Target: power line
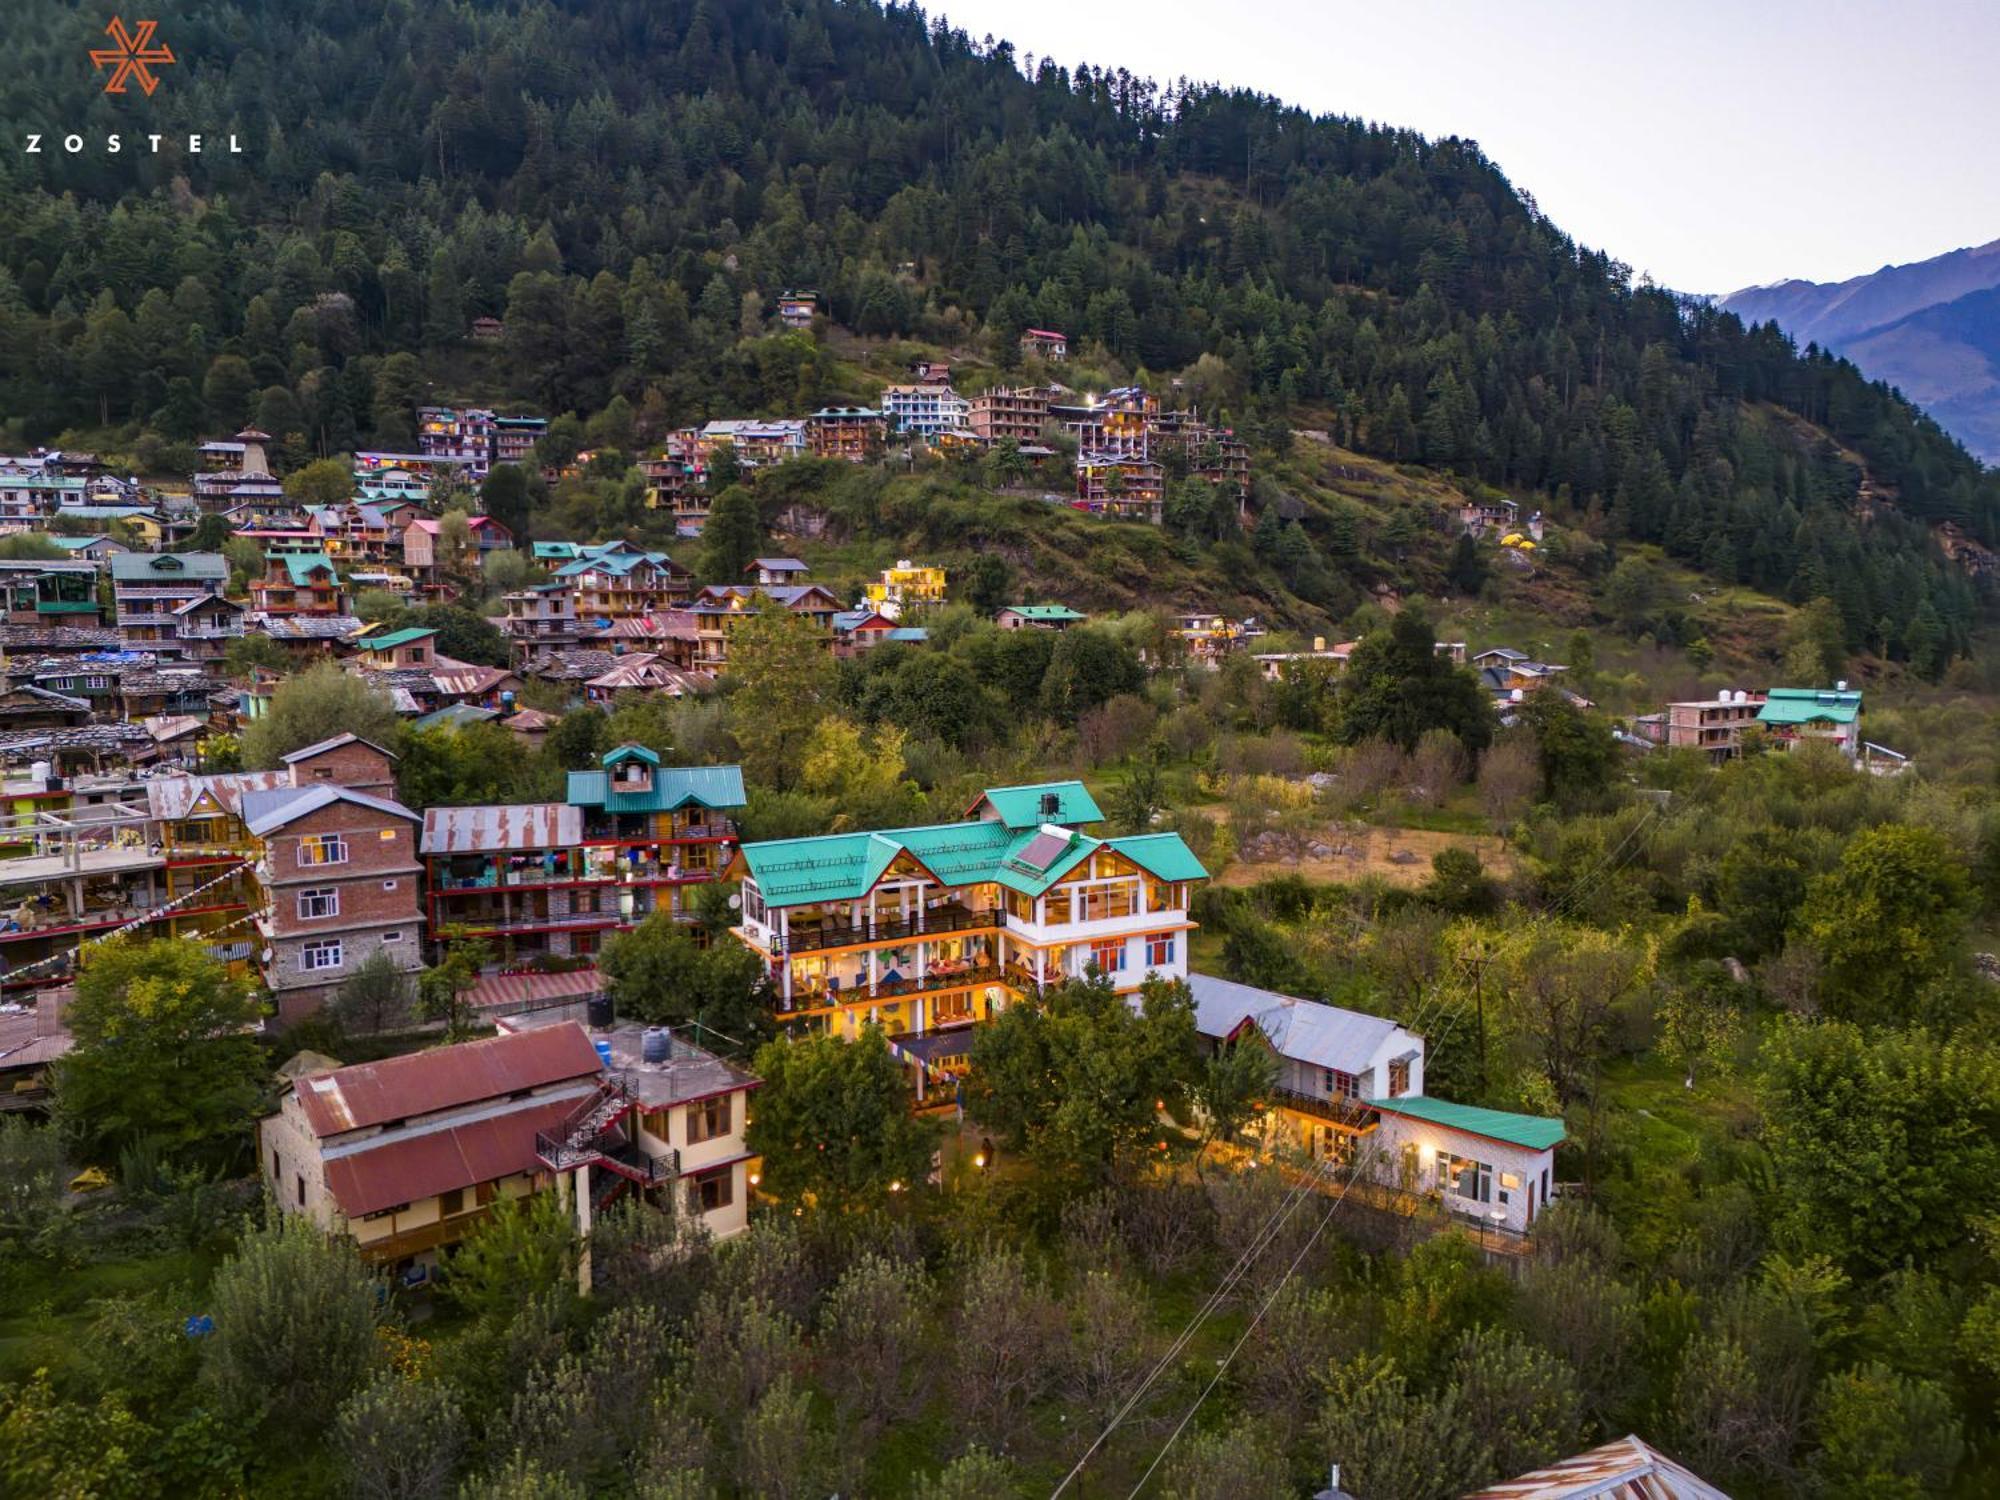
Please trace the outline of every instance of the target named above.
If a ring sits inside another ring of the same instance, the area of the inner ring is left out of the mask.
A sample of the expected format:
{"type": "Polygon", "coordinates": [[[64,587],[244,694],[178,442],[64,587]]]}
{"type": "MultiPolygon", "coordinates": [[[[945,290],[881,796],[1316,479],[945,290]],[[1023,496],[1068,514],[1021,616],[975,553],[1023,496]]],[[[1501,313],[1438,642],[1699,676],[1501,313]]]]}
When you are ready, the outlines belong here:
{"type": "Polygon", "coordinates": [[[1313,1186],[1333,1163],[1332,1158],[1322,1158],[1310,1172],[1304,1173],[1287,1196],[1270,1215],[1197,1312],[1052,1492],[1049,1500],[1057,1500],[1122,1422],[1133,1412],[1159,1378],[1186,1347],[1208,1317],[1235,1288],[1282,1228],[1281,1220],[1288,1220],[1313,1186]]]}
{"type": "Polygon", "coordinates": [[[1226,1373],[1229,1366],[1257,1328],[1279,1294],[1316,1244],[1359,1172],[1358,1153],[1345,1180],[1311,1235],[1274,1286],[1236,1342],[1219,1363],[1216,1373],[1195,1399],[1130,1492],[1127,1500],[1136,1500],[1167,1454],[1226,1373]]]}

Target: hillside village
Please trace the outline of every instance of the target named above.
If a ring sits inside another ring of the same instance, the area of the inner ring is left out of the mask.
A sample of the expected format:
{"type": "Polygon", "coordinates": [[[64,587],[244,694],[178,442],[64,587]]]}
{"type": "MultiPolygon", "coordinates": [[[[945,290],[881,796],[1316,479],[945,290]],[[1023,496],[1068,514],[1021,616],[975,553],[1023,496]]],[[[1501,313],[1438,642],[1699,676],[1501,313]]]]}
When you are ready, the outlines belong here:
{"type": "MultiPolygon", "coordinates": [[[[115,478],[90,456],[52,450],[5,462],[8,616],[1,635],[0,1098],[28,1113],[60,1102],[76,997],[97,969],[181,945],[254,1003],[253,1028],[286,1055],[255,1122],[251,1160],[272,1211],[344,1243],[409,1300],[451,1290],[455,1252],[524,1213],[567,1242],[579,1295],[599,1285],[605,1227],[648,1214],[710,1244],[831,1193],[798,1143],[755,1131],[774,1035],[880,1056],[883,1096],[928,1146],[883,1151],[873,1189],[918,1194],[997,1166],[998,1109],[980,1067],[1010,1012],[1095,995],[1145,1015],[1178,993],[1189,1064],[1237,1070],[1161,1088],[1157,1130],[1220,1162],[1276,1164],[1297,1185],[1466,1243],[1490,1266],[1530,1264],[1542,1219],[1587,1189],[1561,1109],[1494,1108],[1485,1077],[1430,1065],[1423,1006],[1401,1021],[1197,968],[1246,966],[1201,933],[1218,912],[1233,935],[1245,917],[1203,894],[1230,845],[1159,793],[1132,793],[1147,751],[1115,782],[1069,778],[987,787],[948,817],[887,829],[833,797],[825,826],[755,837],[765,787],[725,760],[677,765],[651,744],[605,737],[663,705],[735,704],[754,676],[870,670],[874,653],[940,659],[973,614],[992,638],[1053,643],[1105,628],[1069,602],[995,597],[993,577],[913,559],[831,585],[753,527],[736,577],[716,577],[714,495],[815,459],[894,467],[897,451],[999,453],[1031,478],[1073,440],[1075,493],[1049,499],[1109,527],[1161,524],[1162,462],[1249,505],[1245,447],[1132,387],[1063,403],[1060,388],[1008,388],[963,401],[930,362],[873,408],[828,408],[797,419],[726,419],[675,434],[640,468],[659,543],[518,533],[484,504],[499,470],[539,469],[544,421],[464,408],[423,407],[417,449],[312,466],[324,504],[274,472],[263,431],[208,442],[186,489],[115,478]],[[537,764],[568,756],[548,800],[427,799],[407,756],[449,764],[476,743],[537,764]],[[357,686],[372,723],[298,744],[315,663],[357,686]],[[732,976],[710,1003],[650,988],[654,949],[732,976]],[[312,1043],[372,1054],[345,1064],[312,1043]]],[[[1599,786],[1658,754],[1712,767],[1797,750],[1891,777],[1910,763],[1861,735],[1862,693],[1841,682],[1721,693],[1617,720],[1589,698],[1589,663],[1546,662],[1508,644],[1423,638],[1415,665],[1389,666],[1402,632],[1333,643],[1193,608],[1109,636],[1145,697],[1267,693],[1302,728],[1360,711],[1360,681],[1406,670],[1456,685],[1450,745],[1525,735],[1549,772],[1556,730],[1600,738],[1599,786]]],[[[1462,550],[1530,553],[1552,534],[1542,515],[1490,497],[1452,517],[1462,550]]],[[[1233,831],[1245,870],[1322,869],[1352,834],[1233,831]]],[[[1288,806],[1377,773],[1356,757],[1306,777],[1233,777],[1288,806]]],[[[1448,844],[1415,874],[1491,888],[1478,857],[1448,844]]],[[[1420,754],[1388,777],[1435,778],[1420,754]]]]}
{"type": "Polygon", "coordinates": [[[2000,666],[2000,481],[1897,390],[1572,239],[1473,142],[1299,109],[1257,93],[1033,56],[910,7],[852,3],[360,7],[298,0],[284,54],[208,0],[136,32],[28,0],[0,113],[32,132],[63,71],[160,75],[94,110],[156,114],[172,151],[23,154],[0,257],[0,1497],[290,1496],[324,1500],[995,1500],[1120,1495],[1177,1500],[1910,1500],[2000,1488],[2000,666]],[[217,115],[244,150],[178,154],[217,115]]]}

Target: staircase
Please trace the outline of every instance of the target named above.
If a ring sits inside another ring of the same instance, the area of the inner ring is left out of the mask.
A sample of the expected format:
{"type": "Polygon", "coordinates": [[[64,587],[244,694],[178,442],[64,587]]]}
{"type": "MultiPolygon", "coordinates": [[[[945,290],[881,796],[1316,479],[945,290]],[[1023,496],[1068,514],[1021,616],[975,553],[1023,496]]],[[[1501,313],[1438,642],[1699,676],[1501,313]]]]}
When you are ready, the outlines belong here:
{"type": "Polygon", "coordinates": [[[613,1176],[597,1206],[608,1204],[624,1184],[648,1185],[678,1176],[678,1151],[670,1151],[657,1157],[639,1149],[631,1134],[623,1128],[624,1121],[638,1109],[639,1102],[622,1079],[607,1076],[592,1095],[586,1096],[554,1129],[535,1135],[536,1158],[550,1171],[563,1172],[586,1166],[605,1167],[613,1176]]]}

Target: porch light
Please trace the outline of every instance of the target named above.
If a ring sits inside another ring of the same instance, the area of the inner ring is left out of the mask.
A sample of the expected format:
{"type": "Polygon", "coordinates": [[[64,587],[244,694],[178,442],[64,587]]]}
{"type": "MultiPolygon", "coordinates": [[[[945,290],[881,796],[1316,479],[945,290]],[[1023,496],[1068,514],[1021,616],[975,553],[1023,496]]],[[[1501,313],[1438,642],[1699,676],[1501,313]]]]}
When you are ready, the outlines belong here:
{"type": "Polygon", "coordinates": [[[888,1190],[892,1193],[899,1193],[903,1190],[903,1185],[900,1180],[893,1180],[889,1185],[888,1190]]]}
{"type": "Polygon", "coordinates": [[[749,1184],[753,1187],[761,1185],[761,1173],[754,1172],[749,1174],[748,1179],[749,1184]]]}
{"type": "Polygon", "coordinates": [[[987,1165],[987,1157],[983,1151],[975,1154],[973,1159],[975,1167],[983,1171],[987,1165]]]}

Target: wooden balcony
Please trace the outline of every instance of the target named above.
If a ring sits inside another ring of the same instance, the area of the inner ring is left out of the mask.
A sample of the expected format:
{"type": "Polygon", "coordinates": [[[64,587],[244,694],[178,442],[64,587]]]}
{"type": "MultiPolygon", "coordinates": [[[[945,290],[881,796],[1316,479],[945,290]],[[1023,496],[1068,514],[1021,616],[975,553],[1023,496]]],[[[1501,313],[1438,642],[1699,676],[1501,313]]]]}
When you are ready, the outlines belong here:
{"type": "Polygon", "coordinates": [[[1267,1102],[1274,1107],[1312,1116],[1356,1132],[1377,1123],[1377,1112],[1354,1098],[1318,1096],[1274,1086],[1268,1093],[1267,1102]]]}
{"type": "Polygon", "coordinates": [[[900,942],[957,932],[999,929],[1004,913],[998,908],[975,910],[952,904],[926,911],[920,920],[879,921],[869,924],[825,923],[809,926],[794,924],[785,936],[772,936],[772,953],[798,953],[887,942],[900,942]]]}

